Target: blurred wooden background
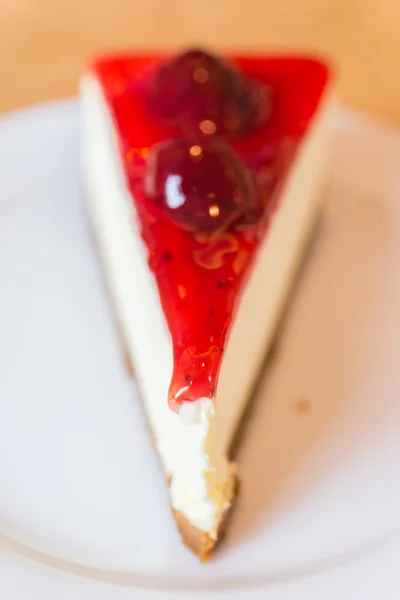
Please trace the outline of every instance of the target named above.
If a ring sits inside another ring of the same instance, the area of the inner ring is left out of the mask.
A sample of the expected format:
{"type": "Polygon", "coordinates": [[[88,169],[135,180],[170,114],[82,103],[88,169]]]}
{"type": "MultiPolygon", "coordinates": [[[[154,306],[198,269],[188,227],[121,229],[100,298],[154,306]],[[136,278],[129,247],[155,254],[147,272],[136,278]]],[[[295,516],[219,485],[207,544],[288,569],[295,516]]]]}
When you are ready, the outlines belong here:
{"type": "Polygon", "coordinates": [[[184,44],[208,44],[217,48],[284,49],[304,49],[322,51],[335,59],[340,69],[341,95],[345,102],[377,113],[400,123],[400,0],[199,0],[195,2],[188,0],[0,0],[0,111],[47,99],[74,93],[78,76],[86,58],[96,50],[136,47],[174,47],[184,44]]]}

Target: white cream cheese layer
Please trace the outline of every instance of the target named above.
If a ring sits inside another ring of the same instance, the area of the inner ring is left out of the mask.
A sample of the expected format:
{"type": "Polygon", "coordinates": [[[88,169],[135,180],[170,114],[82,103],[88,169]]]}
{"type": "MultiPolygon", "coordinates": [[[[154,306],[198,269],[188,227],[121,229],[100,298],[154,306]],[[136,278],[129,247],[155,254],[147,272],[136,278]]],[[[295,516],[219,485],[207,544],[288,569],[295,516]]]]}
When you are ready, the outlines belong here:
{"type": "Polygon", "coordinates": [[[93,74],[86,74],[82,82],[81,89],[83,120],[83,158],[88,208],[126,347],[132,358],[143,401],[158,451],[169,481],[172,507],[183,514],[191,524],[215,537],[222,517],[232,500],[234,481],[234,465],[228,459],[229,447],[273,334],[317,211],[321,187],[325,174],[328,131],[326,101],[312,124],[289,176],[273,223],[259,251],[256,265],[249,279],[233,324],[225,352],[215,400],[201,398],[195,403],[181,406],[180,415],[169,411],[167,398],[172,369],[172,345],[159,299],[156,283],[147,263],[147,252],[139,234],[134,205],[126,184],[114,124],[100,86],[93,74]]]}

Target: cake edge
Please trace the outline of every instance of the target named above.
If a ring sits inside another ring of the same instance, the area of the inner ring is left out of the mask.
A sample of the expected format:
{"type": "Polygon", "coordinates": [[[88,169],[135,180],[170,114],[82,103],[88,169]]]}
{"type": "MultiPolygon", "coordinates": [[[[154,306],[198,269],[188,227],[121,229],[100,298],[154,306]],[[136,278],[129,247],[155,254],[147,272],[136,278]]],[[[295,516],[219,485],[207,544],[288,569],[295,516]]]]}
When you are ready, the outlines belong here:
{"type": "Polygon", "coordinates": [[[183,513],[171,507],[174,518],[183,543],[202,563],[208,562],[215,547],[219,544],[223,537],[228,523],[232,515],[238,494],[240,480],[235,472],[232,476],[229,487],[230,489],[231,500],[229,505],[222,513],[219,520],[219,525],[215,537],[208,532],[200,529],[193,525],[183,513]]]}
{"type": "MultiPolygon", "coordinates": [[[[214,535],[209,531],[200,529],[191,523],[184,513],[174,508],[171,501],[171,494],[169,493],[170,508],[183,544],[203,563],[208,562],[214,549],[221,540],[234,507],[239,488],[239,479],[235,468],[226,486],[226,496],[230,501],[221,512],[218,521],[218,527],[214,535]]],[[[102,280],[103,288],[105,290],[112,314],[121,352],[121,360],[129,377],[133,379],[138,389],[141,408],[148,430],[153,450],[157,455],[160,466],[165,477],[166,473],[157,449],[156,439],[147,415],[143,401],[139,383],[135,376],[135,367],[134,360],[130,352],[125,338],[124,329],[108,278],[103,258],[104,251],[86,203],[85,202],[86,219],[91,242],[95,248],[102,280]]],[[[170,479],[167,474],[165,478],[169,492],[170,485],[170,479]]],[[[236,461],[230,461],[232,465],[236,467],[236,461]]],[[[89,190],[85,190],[86,195],[89,190]]]]}

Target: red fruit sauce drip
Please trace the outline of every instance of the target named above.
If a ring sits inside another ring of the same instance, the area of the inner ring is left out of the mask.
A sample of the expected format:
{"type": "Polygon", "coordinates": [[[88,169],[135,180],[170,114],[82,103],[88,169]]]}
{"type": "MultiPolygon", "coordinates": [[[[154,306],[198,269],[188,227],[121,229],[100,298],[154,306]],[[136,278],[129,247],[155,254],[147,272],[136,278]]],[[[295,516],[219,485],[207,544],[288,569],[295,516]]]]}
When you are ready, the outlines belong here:
{"type": "Polygon", "coordinates": [[[230,325],[258,247],[268,229],[268,225],[279,199],[279,191],[301,140],[317,108],[328,79],[328,69],[322,62],[308,58],[259,58],[231,57],[248,78],[261,81],[272,96],[272,113],[267,121],[248,134],[227,140],[253,173],[261,192],[263,210],[256,222],[227,229],[217,235],[188,231],[160,212],[144,190],[144,180],[149,152],[155,143],[183,136],[181,131],[156,119],[143,100],[143,83],[156,72],[165,59],[159,56],[129,56],[97,60],[93,67],[102,87],[117,128],[121,153],[127,181],[139,219],[142,237],[148,250],[148,262],[157,282],[161,302],[172,338],[174,362],[169,398],[170,407],[175,411],[183,401],[194,401],[202,397],[213,398],[230,325]]]}

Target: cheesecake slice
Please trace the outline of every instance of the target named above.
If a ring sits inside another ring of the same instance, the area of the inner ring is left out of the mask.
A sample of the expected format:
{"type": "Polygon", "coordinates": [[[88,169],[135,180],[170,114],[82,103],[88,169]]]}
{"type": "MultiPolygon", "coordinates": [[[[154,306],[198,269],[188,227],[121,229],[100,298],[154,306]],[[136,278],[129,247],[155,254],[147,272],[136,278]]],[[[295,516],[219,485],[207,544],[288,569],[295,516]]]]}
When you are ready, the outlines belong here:
{"type": "Polygon", "coordinates": [[[217,57],[197,49],[175,56],[133,55],[101,57],[93,61],[82,78],[81,93],[83,112],[83,158],[88,210],[122,335],[122,341],[132,363],[154,442],[167,478],[172,509],[183,540],[202,561],[207,559],[218,538],[234,499],[237,475],[235,465],[230,459],[230,446],[270,345],[304,249],[317,215],[326,174],[329,131],[330,74],[324,62],[306,57],[217,57]]]}

